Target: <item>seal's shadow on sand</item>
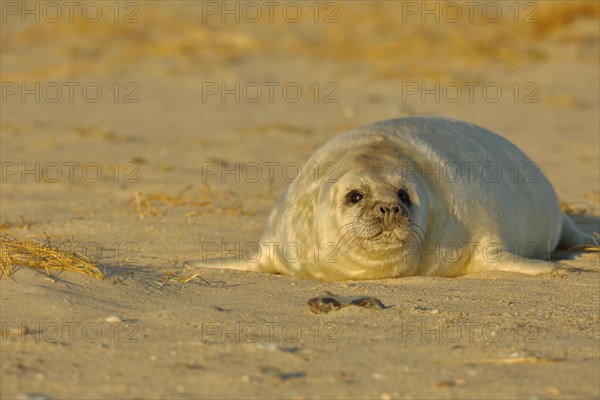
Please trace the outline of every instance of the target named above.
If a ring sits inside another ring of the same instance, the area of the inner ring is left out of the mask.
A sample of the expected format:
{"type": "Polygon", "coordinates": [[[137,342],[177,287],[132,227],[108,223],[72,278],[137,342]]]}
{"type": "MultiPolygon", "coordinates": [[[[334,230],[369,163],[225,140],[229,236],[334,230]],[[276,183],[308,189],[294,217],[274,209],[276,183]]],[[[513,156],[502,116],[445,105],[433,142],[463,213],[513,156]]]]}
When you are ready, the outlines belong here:
{"type": "Polygon", "coordinates": [[[179,266],[166,269],[164,266],[158,266],[146,264],[103,264],[101,263],[97,265],[104,275],[104,279],[112,283],[123,284],[130,284],[134,282],[140,283],[141,282],[153,285],[157,288],[163,288],[184,283],[188,285],[192,285],[215,288],[230,288],[253,285],[258,281],[253,281],[238,283],[228,283],[222,279],[217,279],[212,276],[206,276],[198,270],[189,272],[189,274],[184,274],[175,273],[174,270],[180,270],[179,266]]]}

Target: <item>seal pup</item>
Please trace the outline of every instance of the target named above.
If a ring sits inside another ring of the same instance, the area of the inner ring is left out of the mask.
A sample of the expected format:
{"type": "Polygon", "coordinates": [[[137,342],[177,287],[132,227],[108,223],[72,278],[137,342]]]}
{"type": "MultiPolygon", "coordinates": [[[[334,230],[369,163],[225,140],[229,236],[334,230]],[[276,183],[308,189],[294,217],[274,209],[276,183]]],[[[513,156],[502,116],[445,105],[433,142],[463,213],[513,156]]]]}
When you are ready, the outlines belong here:
{"type": "Polygon", "coordinates": [[[557,265],[543,260],[555,249],[593,243],[592,237],[581,232],[561,210],[557,196],[550,182],[531,160],[513,144],[495,133],[467,122],[435,117],[410,117],[379,122],[343,133],[329,141],[315,152],[303,167],[297,180],[290,184],[275,204],[254,253],[226,259],[187,261],[185,265],[275,273],[332,281],[392,278],[420,275],[451,277],[482,271],[509,271],[533,275],[553,272],[557,265]]]}

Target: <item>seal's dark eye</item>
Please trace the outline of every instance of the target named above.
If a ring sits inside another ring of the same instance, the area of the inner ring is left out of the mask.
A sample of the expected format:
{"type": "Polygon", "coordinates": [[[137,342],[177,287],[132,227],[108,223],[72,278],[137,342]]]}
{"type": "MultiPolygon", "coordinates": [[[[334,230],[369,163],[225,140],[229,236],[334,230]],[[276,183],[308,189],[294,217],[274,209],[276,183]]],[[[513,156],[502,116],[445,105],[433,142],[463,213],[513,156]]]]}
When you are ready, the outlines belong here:
{"type": "Polygon", "coordinates": [[[397,194],[398,194],[399,199],[407,206],[410,206],[411,204],[410,197],[406,189],[402,188],[400,189],[399,189],[397,194]]]}
{"type": "Polygon", "coordinates": [[[354,204],[355,204],[362,200],[363,196],[364,197],[362,193],[358,191],[354,190],[350,192],[349,192],[347,196],[348,201],[354,204]]]}

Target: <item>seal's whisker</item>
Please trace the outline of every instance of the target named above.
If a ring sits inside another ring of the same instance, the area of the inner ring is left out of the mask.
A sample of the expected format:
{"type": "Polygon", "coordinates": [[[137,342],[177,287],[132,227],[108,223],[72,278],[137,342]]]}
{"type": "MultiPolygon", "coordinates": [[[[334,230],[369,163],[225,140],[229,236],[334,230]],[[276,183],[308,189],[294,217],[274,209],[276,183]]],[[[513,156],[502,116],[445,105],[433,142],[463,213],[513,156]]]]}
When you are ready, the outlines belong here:
{"type": "Polygon", "coordinates": [[[355,244],[359,244],[362,246],[371,235],[372,231],[377,229],[379,226],[378,222],[371,221],[365,222],[366,221],[355,220],[343,225],[337,232],[344,231],[337,243],[336,254],[347,247],[347,250],[341,252],[341,254],[345,254],[348,250],[352,249],[355,244]]]}
{"type": "Polygon", "coordinates": [[[412,222],[411,223],[409,228],[410,232],[411,240],[413,236],[414,237],[414,241],[417,247],[417,251],[420,252],[421,250],[422,245],[425,239],[424,231],[422,229],[419,225],[412,222]]]}
{"type": "Polygon", "coordinates": [[[341,231],[346,228],[349,227],[356,225],[356,226],[360,226],[360,221],[352,221],[350,222],[345,224],[340,227],[337,232],[339,235],[340,231],[341,231]]]}
{"type": "Polygon", "coordinates": [[[350,238],[350,240],[345,243],[347,245],[345,250],[341,253],[342,255],[345,254],[352,249],[356,247],[355,245],[357,244],[361,244],[362,240],[361,238],[357,236],[354,236],[350,238]]]}
{"type": "MultiPolygon", "coordinates": [[[[336,248],[336,254],[347,244],[352,243],[353,239],[359,237],[358,232],[362,227],[359,223],[351,223],[343,226],[348,227],[347,231],[343,233],[337,243],[336,248]]],[[[352,248],[349,245],[348,248],[352,248]]]]}

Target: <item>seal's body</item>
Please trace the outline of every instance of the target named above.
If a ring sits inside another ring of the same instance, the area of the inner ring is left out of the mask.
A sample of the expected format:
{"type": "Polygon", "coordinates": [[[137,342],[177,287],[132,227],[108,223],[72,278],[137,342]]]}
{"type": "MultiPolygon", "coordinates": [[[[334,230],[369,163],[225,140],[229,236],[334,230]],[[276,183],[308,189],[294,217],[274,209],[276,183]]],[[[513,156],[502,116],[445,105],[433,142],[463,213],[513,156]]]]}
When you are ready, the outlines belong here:
{"type": "Polygon", "coordinates": [[[272,210],[262,236],[260,252],[237,263],[193,263],[195,265],[279,273],[325,280],[376,279],[418,275],[457,276],[473,272],[497,270],[534,274],[549,273],[555,268],[554,264],[541,260],[558,246],[565,247],[591,242],[591,238],[579,231],[562,211],[552,185],[532,161],[514,145],[494,133],[466,122],[432,117],[416,117],[384,121],[346,132],[331,140],[313,154],[302,169],[299,179],[289,185],[272,210]]]}

